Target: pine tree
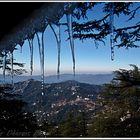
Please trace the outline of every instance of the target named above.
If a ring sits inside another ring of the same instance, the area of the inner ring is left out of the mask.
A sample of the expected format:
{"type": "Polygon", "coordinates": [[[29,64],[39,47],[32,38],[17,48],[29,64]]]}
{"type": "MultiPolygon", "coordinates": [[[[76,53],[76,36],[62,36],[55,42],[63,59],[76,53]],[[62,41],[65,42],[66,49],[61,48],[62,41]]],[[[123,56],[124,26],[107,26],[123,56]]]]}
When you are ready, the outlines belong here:
{"type": "MultiPolygon", "coordinates": [[[[5,65],[5,70],[7,73],[11,75],[12,73],[11,69],[12,70],[11,62],[10,53],[4,54],[2,51],[0,54],[0,69],[3,69],[3,66],[5,65]],[[6,60],[5,63],[4,65],[4,63],[4,56],[6,60]]],[[[15,62],[14,63],[15,59],[13,59],[13,66],[17,67],[13,69],[13,75],[20,75],[24,73],[28,73],[27,72],[24,68],[23,70],[24,64],[25,63],[15,62]]]]}
{"type": "Polygon", "coordinates": [[[105,41],[107,37],[111,35],[112,32],[113,34],[113,43],[115,47],[123,47],[130,48],[134,47],[135,48],[139,47],[138,43],[137,43],[140,39],[140,23],[138,18],[137,23],[132,24],[129,26],[127,26],[119,27],[118,28],[116,24],[114,24],[115,20],[115,17],[119,18],[122,14],[123,15],[128,18],[127,23],[133,21],[131,20],[135,19],[137,14],[140,9],[139,3],[127,2],[90,2],[86,3],[80,3],[76,8],[73,14],[78,20],[82,18],[87,20],[83,23],[82,23],[78,21],[73,22],[74,38],[77,39],[84,40],[88,39],[92,39],[95,44],[99,44],[96,42],[101,42],[105,44],[105,41]],[[93,13],[93,20],[88,20],[88,16],[87,14],[89,10],[91,11],[99,5],[102,7],[102,11],[101,11],[103,16],[101,18],[97,19],[97,17],[94,17],[95,14],[93,13]]]}
{"type": "Polygon", "coordinates": [[[102,102],[102,107],[97,113],[96,111],[96,116],[94,117],[92,126],[89,129],[89,136],[96,137],[139,137],[140,135],[140,123],[139,119],[140,117],[139,112],[140,102],[139,104],[140,99],[139,92],[140,94],[139,83],[138,85],[140,78],[139,80],[140,71],[138,67],[134,65],[130,65],[135,69],[129,70],[124,70],[120,69],[120,70],[115,72],[116,74],[111,84],[107,86],[106,87],[106,88],[102,94],[102,100],[99,102],[102,102]]]}

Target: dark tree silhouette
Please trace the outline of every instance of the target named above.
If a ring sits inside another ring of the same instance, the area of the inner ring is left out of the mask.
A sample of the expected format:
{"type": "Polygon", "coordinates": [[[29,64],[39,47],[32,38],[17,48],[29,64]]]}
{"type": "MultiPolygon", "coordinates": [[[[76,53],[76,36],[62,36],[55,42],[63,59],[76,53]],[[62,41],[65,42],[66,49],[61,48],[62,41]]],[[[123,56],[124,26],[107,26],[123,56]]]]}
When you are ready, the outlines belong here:
{"type": "MultiPolygon", "coordinates": [[[[8,54],[4,54],[2,51],[0,54],[0,69],[2,69],[4,64],[4,59],[3,61],[5,55],[6,57],[5,68],[5,72],[6,70],[8,74],[11,74],[12,71],[10,70],[12,69],[10,57],[9,55],[11,54],[6,53],[8,54]]],[[[24,68],[23,70],[24,64],[25,63],[15,62],[14,63],[15,58],[14,60],[13,58],[13,66],[19,67],[21,68],[14,68],[13,71],[13,75],[20,75],[24,73],[28,73],[27,72],[24,68]]]]}
{"type": "Polygon", "coordinates": [[[26,104],[26,103],[22,101],[18,95],[13,95],[9,93],[7,93],[8,89],[9,91],[11,90],[10,88],[5,86],[6,87],[0,87],[0,137],[29,137],[33,136],[33,134],[37,128],[38,127],[36,121],[36,120],[32,113],[26,111],[24,108],[26,104]]]}
{"type": "MultiPolygon", "coordinates": [[[[110,35],[111,31],[110,22],[112,22],[110,18],[111,14],[111,9],[113,4],[113,15],[114,17],[118,17],[122,15],[128,17],[128,22],[134,19],[140,9],[140,5],[138,2],[137,4],[132,2],[109,2],[99,3],[101,2],[94,3],[90,2],[92,3],[82,3],[78,5],[76,11],[75,9],[74,15],[79,19],[82,17],[87,19],[87,11],[90,9],[94,9],[95,6],[100,4],[100,5],[104,7],[102,9],[103,15],[104,16],[99,19],[96,18],[98,17],[94,17],[94,12],[93,14],[93,18],[95,18],[94,20],[90,20],[83,23],[75,22],[73,22],[74,38],[82,40],[88,39],[92,39],[100,42],[105,42],[106,37],[109,35],[110,35]]],[[[114,36],[113,40],[116,46],[120,48],[121,47],[131,48],[134,47],[138,47],[140,46],[136,43],[140,40],[140,23],[138,19],[137,22],[130,26],[125,26],[125,24],[120,28],[115,27],[115,24],[113,24],[113,32],[114,36]]]]}
{"type": "MultiPolygon", "coordinates": [[[[120,69],[119,71],[115,71],[116,76],[114,77],[112,82],[115,84],[116,82],[116,87],[119,88],[131,87],[138,86],[136,87],[140,86],[140,72],[139,68],[135,65],[131,65],[133,64],[129,65],[133,67],[133,69],[131,70],[120,69]]],[[[115,88],[115,85],[114,86],[115,88]]]]}
{"type": "Polygon", "coordinates": [[[131,70],[119,69],[121,70],[115,72],[115,76],[111,84],[107,85],[104,91],[101,95],[102,99],[98,102],[100,102],[102,106],[101,106],[100,110],[97,111],[95,116],[93,120],[93,124],[89,130],[89,136],[104,137],[139,137],[140,135],[139,130],[140,132],[140,123],[139,119],[140,115],[139,116],[140,106],[140,97],[139,95],[140,91],[138,82],[140,79],[139,74],[140,76],[140,71],[138,67],[135,65],[130,65],[134,68],[132,70],[130,69],[131,70]]]}

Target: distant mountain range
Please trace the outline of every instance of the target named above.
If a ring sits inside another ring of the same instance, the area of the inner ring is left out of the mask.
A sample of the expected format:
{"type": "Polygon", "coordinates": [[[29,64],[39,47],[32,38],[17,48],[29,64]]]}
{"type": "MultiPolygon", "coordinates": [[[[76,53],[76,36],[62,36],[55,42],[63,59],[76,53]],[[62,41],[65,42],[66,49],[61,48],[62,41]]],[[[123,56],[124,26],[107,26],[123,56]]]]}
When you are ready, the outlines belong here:
{"type": "MultiPolygon", "coordinates": [[[[46,75],[44,79],[45,83],[57,83],[69,80],[73,80],[83,83],[85,83],[97,85],[101,85],[107,83],[108,83],[112,80],[114,75],[112,74],[96,74],[98,75],[90,74],[76,74],[75,77],[71,74],[62,74],[59,79],[57,79],[57,75],[47,76],[46,75]]],[[[39,81],[41,81],[41,76],[15,76],[14,79],[15,84],[17,82],[24,81],[29,79],[33,79],[39,81]]],[[[10,79],[12,79],[8,76],[7,75],[6,81],[10,82],[10,79]]],[[[0,75],[1,83],[3,78],[2,75],[0,75]]]]}
{"type": "Polygon", "coordinates": [[[38,115],[39,113],[41,114],[38,118],[43,117],[48,118],[48,120],[56,121],[60,121],[64,119],[67,112],[71,112],[71,110],[76,110],[80,111],[84,110],[88,113],[92,114],[95,110],[95,102],[98,97],[99,94],[102,89],[102,86],[98,85],[93,85],[82,83],[77,82],[72,80],[64,82],[49,84],[45,84],[44,87],[44,94],[42,97],[41,88],[41,83],[40,81],[30,80],[26,80],[28,81],[19,82],[14,85],[14,88],[12,92],[14,94],[21,95],[20,98],[27,103],[26,111],[27,110],[31,111],[38,115]]]}

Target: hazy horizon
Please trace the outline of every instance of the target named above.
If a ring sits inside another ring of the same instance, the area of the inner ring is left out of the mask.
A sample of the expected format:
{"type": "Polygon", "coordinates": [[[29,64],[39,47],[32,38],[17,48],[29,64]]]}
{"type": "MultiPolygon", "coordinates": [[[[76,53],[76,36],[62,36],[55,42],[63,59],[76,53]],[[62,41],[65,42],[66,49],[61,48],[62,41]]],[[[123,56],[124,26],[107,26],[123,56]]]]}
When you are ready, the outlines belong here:
{"type": "MultiPolygon", "coordinates": [[[[79,75],[94,75],[107,74],[111,74],[114,72],[112,71],[93,71],[91,72],[77,72],[74,74],[79,75]]],[[[18,76],[39,76],[42,74],[38,72],[38,73],[33,72],[33,73],[34,74],[30,75],[30,72],[27,73],[26,73],[19,75],[15,75],[14,77],[18,76]]],[[[47,74],[46,72],[44,76],[54,76],[58,74],[55,72],[47,72],[47,74]]],[[[73,75],[73,72],[62,72],[58,75],[73,75]]],[[[0,75],[3,75],[1,72],[0,75]]],[[[11,75],[6,75],[9,76],[11,75]]]]}
{"type": "MultiPolygon", "coordinates": [[[[112,80],[113,76],[113,74],[112,73],[100,74],[99,73],[97,74],[93,73],[95,74],[77,74],[76,73],[75,78],[73,74],[70,74],[66,73],[68,74],[64,73],[66,74],[61,74],[58,79],[57,75],[54,75],[44,76],[44,83],[56,83],[63,82],[67,81],[72,80],[82,83],[86,83],[95,85],[99,85],[103,84],[108,83],[112,80]]],[[[21,75],[19,76],[15,76],[13,79],[15,84],[16,83],[26,81],[33,79],[36,81],[40,81],[41,83],[41,76],[39,75],[32,75],[34,76],[28,75],[21,75]]],[[[11,81],[10,75],[5,77],[5,83],[9,83],[10,85],[11,81]]],[[[0,75],[1,79],[0,83],[3,83],[4,79],[2,75],[0,75]]]]}

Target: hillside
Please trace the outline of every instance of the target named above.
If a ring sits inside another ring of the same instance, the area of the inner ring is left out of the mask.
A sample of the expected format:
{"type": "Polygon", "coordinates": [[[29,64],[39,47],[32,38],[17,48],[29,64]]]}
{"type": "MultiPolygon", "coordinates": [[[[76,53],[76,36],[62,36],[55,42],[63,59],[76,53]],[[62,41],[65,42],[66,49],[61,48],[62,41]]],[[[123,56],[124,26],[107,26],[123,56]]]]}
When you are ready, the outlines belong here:
{"type": "Polygon", "coordinates": [[[66,112],[73,110],[83,111],[84,110],[88,112],[89,113],[94,112],[95,106],[95,101],[97,97],[99,92],[101,91],[102,87],[98,85],[93,85],[82,83],[81,83],[74,81],[69,81],[57,83],[49,84],[45,84],[44,87],[44,96],[41,95],[41,82],[33,80],[26,80],[28,81],[20,82],[16,83],[13,92],[14,94],[18,94],[22,95],[22,99],[26,102],[28,103],[27,109],[31,111],[36,113],[43,112],[44,117],[46,117],[49,119],[57,121],[61,120],[66,117],[65,116],[66,112]]]}

